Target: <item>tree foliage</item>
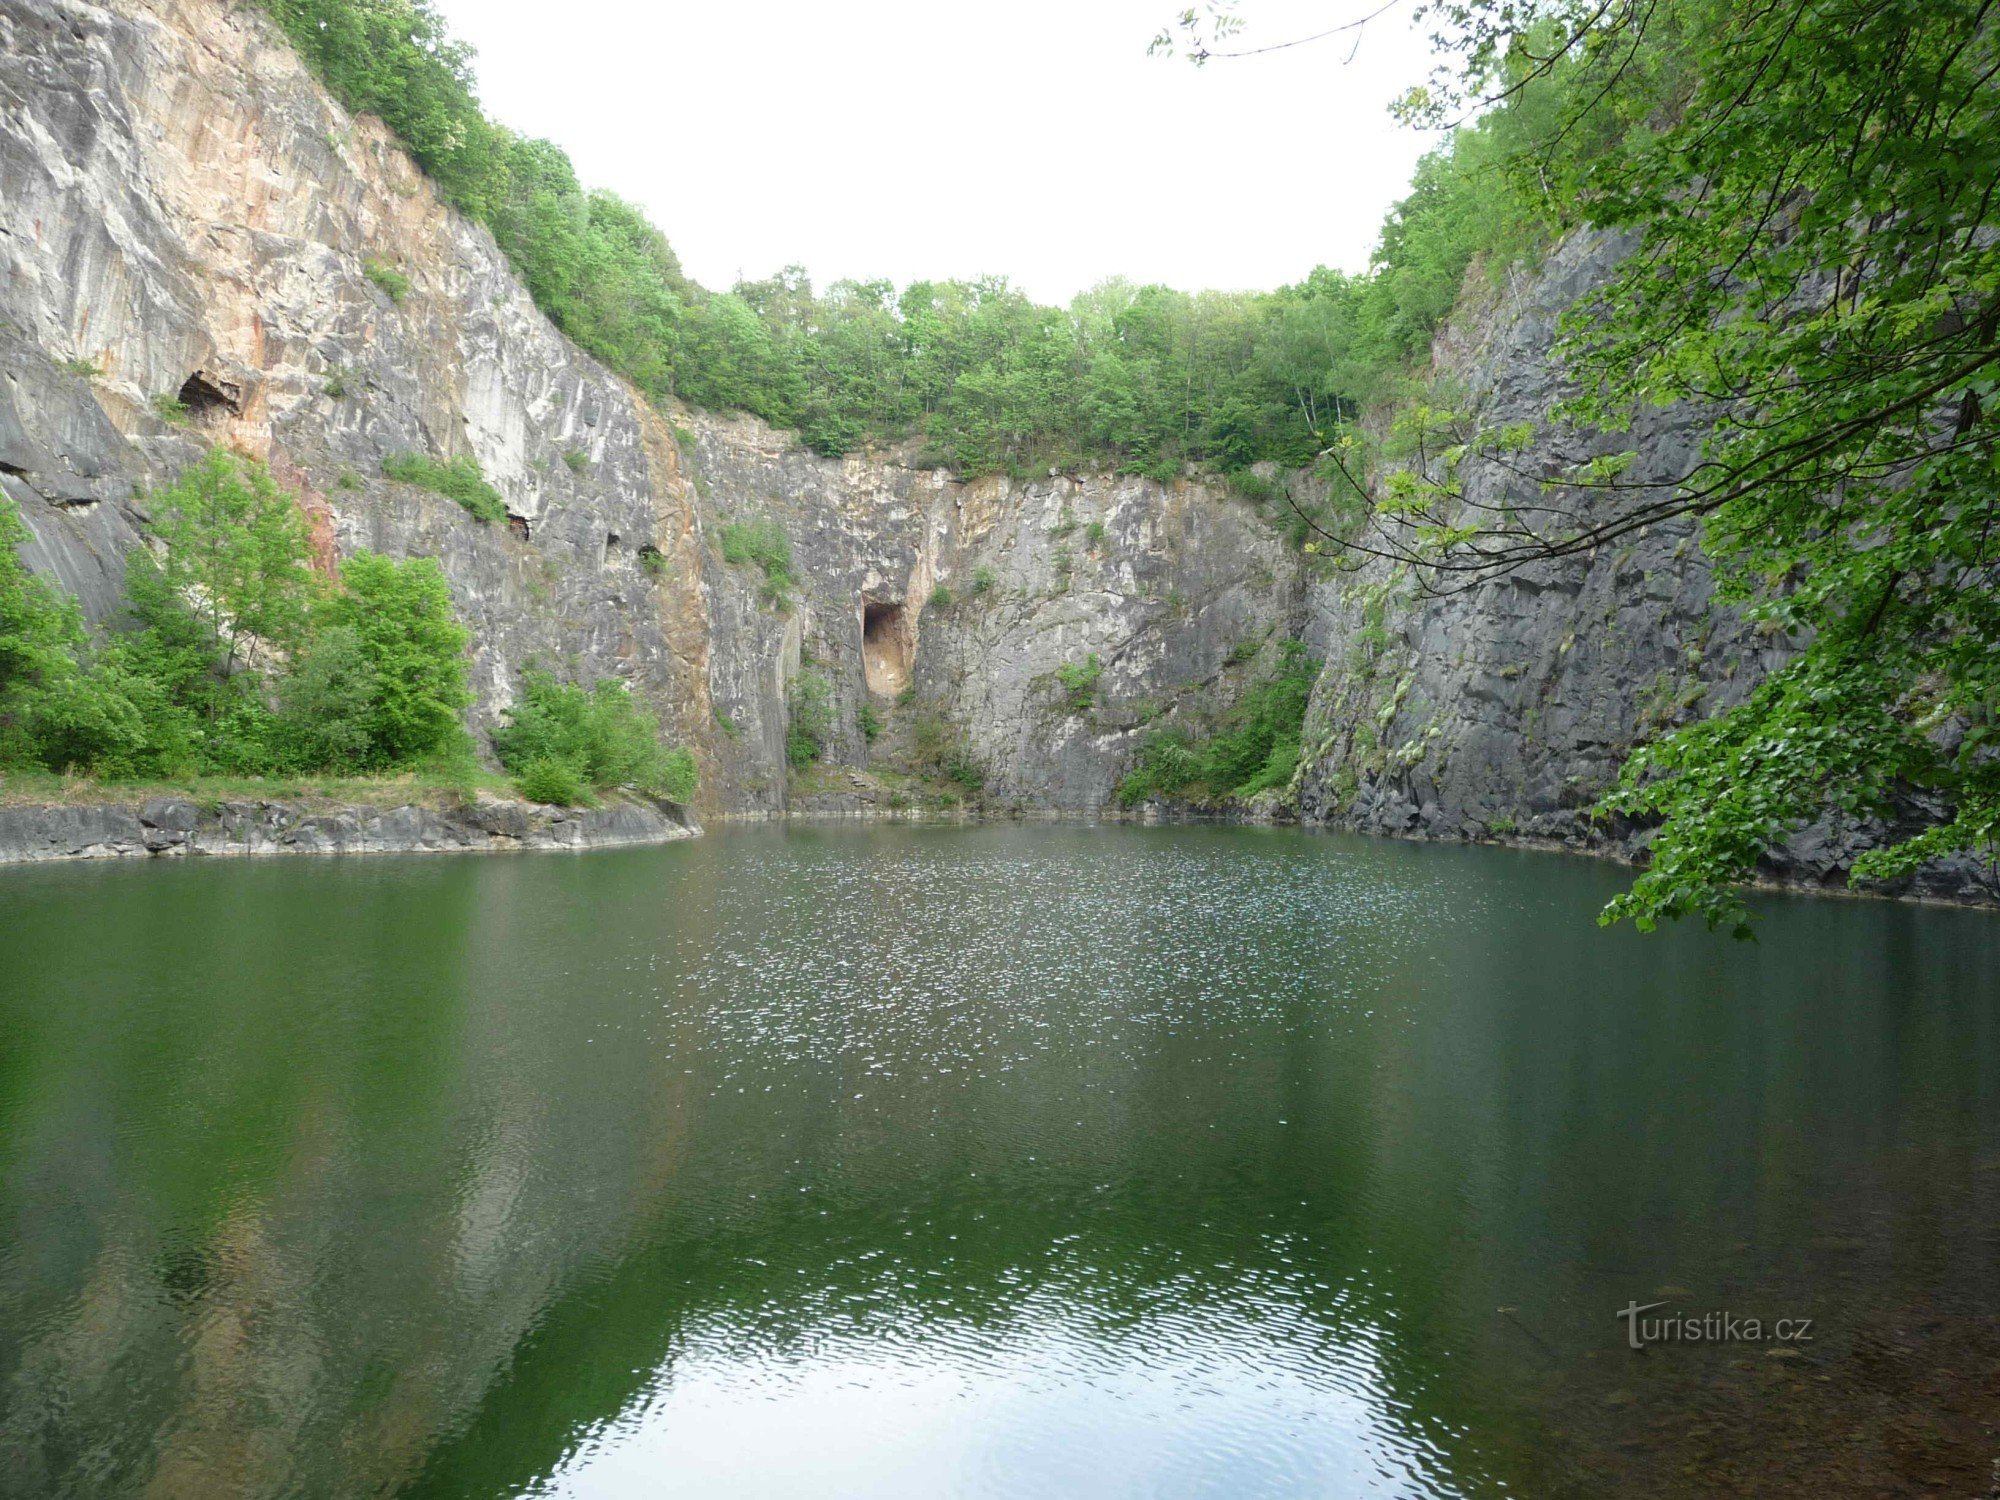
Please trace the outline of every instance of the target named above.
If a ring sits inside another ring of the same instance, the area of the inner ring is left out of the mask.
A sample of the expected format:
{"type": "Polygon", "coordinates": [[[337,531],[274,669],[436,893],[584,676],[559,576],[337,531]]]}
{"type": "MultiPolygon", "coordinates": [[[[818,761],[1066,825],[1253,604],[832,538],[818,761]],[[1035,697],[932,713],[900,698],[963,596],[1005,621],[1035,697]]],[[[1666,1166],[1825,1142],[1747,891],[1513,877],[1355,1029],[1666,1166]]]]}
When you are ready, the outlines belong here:
{"type": "Polygon", "coordinates": [[[18,550],[28,536],[12,503],[0,496],[0,766],[86,772],[110,779],[176,779],[199,775],[384,772],[464,757],[468,632],[456,620],[440,569],[427,558],[400,562],[365,552],[347,560],[336,588],[322,583],[308,568],[305,528],[293,498],[275,486],[261,464],[234,455],[212,454],[146,501],[164,545],[160,557],[142,548],[127,559],[126,611],[120,628],[93,643],[76,602],[25,569],[18,550]]]}
{"type": "Polygon", "coordinates": [[[17,550],[31,539],[12,500],[0,491],[0,764],[33,765],[55,770],[128,752],[143,738],[138,713],[120,686],[117,671],[90,660],[79,606],[26,568],[17,550]]]}
{"type": "MultiPolygon", "coordinates": [[[[1952,849],[1992,849],[2000,813],[2000,764],[1991,741],[2000,699],[1995,381],[2000,369],[2000,107],[1991,9],[1977,0],[1711,0],[1473,1],[1433,7],[1456,48],[1456,69],[1411,98],[1412,111],[1437,120],[1481,97],[1524,126],[1505,169],[1538,182],[1576,219],[1631,236],[1633,250],[1566,318],[1560,351],[1575,393],[1549,416],[1553,428],[1616,435],[1644,407],[1692,403],[1710,422],[1708,438],[1685,470],[1653,483],[1626,476],[1629,455],[1593,451],[1558,473],[1520,473],[1508,504],[1476,511],[1464,503],[1447,468],[1407,470],[1379,491],[1373,527],[1352,545],[1412,562],[1438,587],[1470,586],[1532,561],[1582,554],[1669,519],[1697,518],[1728,597],[1805,645],[1742,705],[1639,750],[1606,808],[1661,823],[1650,868],[1605,914],[1644,926],[1689,913],[1745,931],[1737,885],[1777,840],[1824,815],[1893,821],[1900,799],[1915,790],[1948,804],[1946,826],[1880,849],[1857,865],[1856,876],[1890,876],[1952,849]]],[[[1460,432],[1456,449],[1510,467],[1515,439],[1460,432]]]]}
{"type": "MultiPolygon", "coordinates": [[[[799,266],[713,293],[687,279],[664,235],[631,203],[582,185],[560,146],[519,137],[485,118],[476,97],[469,50],[450,39],[429,0],[261,0],[324,80],[350,108],[380,114],[454,205],[488,225],[540,307],[571,337],[650,395],[750,413],[797,431],[816,452],[838,456],[870,441],[919,440],[928,460],[967,473],[1044,472],[1051,466],[1103,462],[1169,479],[1190,463],[1235,473],[1258,461],[1308,464],[1409,361],[1420,361],[1480,242],[1494,243],[1495,199],[1473,188],[1456,146],[1428,161],[1410,198],[1389,219],[1377,272],[1359,279],[1324,270],[1270,294],[1193,293],[1113,281],[1082,294],[1066,309],[1037,305],[1001,277],[966,281],[837,281],[819,293],[799,266]]],[[[478,515],[494,510],[473,489],[452,489],[478,515]]]]}
{"type": "Polygon", "coordinates": [[[788,695],[786,752],[788,763],[795,769],[804,770],[824,755],[835,726],[831,685],[823,674],[805,669],[795,680],[788,695]]]}
{"type": "Polygon", "coordinates": [[[1202,737],[1180,726],[1150,730],[1141,741],[1131,769],[1117,788],[1117,800],[1128,807],[1160,795],[1202,801],[1238,800],[1289,785],[1298,766],[1306,707],[1321,664],[1309,656],[1301,642],[1285,642],[1269,674],[1249,685],[1202,737]]]}
{"type": "Polygon", "coordinates": [[[430,558],[394,560],[374,553],[358,553],[341,567],[341,591],[328,602],[324,624],[349,634],[356,645],[355,666],[366,666],[374,686],[358,725],[366,731],[366,746],[357,763],[372,770],[411,764],[449,752],[463,736],[462,716],[471,701],[466,654],[471,633],[457,621],[441,568],[430,558]]]}
{"type": "Polygon", "coordinates": [[[260,656],[289,654],[303,642],[318,583],[309,568],[305,521],[294,498],[278,488],[263,465],[216,447],[153,498],[154,530],[166,550],[160,568],[162,586],[188,603],[221,655],[224,675],[260,656]]]}
{"type": "Polygon", "coordinates": [[[618,679],[600,679],[589,688],[560,682],[543,670],[526,674],[518,702],[508,710],[509,724],[493,734],[494,749],[518,778],[523,794],[534,800],[561,803],[577,802],[579,790],[608,791],[625,787],[685,804],[696,790],[696,768],[690,751],[665,746],[657,719],[618,679]]]}

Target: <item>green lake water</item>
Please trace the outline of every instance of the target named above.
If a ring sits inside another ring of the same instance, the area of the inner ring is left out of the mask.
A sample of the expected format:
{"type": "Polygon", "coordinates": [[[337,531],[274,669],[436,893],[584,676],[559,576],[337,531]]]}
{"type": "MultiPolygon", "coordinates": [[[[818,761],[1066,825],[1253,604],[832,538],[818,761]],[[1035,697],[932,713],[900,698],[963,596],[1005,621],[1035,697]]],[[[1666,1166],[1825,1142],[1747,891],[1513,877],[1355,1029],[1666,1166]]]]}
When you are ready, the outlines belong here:
{"type": "Polygon", "coordinates": [[[573,856],[197,862],[0,870],[0,1491],[10,1495],[291,1496],[1201,1497],[1984,1494],[2000,1446],[2000,918],[1886,903],[1765,897],[1755,945],[1688,929],[1646,938],[1593,925],[1622,871],[1556,856],[1239,829],[804,827],[727,830],[682,846],[573,856]],[[1662,1314],[1813,1321],[1810,1338],[1629,1344],[1621,1307],[1658,1302],[1662,1314]]]}

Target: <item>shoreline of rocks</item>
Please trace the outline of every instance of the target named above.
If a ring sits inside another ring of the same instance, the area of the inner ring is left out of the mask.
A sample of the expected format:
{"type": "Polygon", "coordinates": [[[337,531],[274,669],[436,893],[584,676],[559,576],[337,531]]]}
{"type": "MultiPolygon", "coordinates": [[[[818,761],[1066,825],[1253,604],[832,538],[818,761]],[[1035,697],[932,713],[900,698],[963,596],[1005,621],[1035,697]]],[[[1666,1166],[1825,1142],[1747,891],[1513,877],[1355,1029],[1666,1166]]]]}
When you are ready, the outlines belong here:
{"type": "Polygon", "coordinates": [[[666,843],[697,836],[702,831],[685,810],[673,804],[623,800],[592,808],[562,808],[485,795],[460,804],[372,806],[265,799],[206,801],[164,795],[126,804],[40,804],[0,807],[0,865],[98,859],[407,853],[504,852],[533,849],[591,849],[666,843]]]}

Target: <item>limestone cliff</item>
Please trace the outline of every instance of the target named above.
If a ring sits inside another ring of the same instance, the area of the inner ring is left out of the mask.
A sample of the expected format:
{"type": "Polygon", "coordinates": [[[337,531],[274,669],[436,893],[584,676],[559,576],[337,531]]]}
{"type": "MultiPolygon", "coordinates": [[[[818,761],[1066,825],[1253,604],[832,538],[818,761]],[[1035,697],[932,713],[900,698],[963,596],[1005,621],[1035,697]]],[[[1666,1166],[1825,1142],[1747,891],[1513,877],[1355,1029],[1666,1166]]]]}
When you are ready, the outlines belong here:
{"type": "MultiPolygon", "coordinates": [[[[1380,561],[1314,581],[1306,635],[1326,662],[1308,717],[1299,809],[1307,819],[1411,837],[1528,840],[1630,856],[1644,849],[1649,832],[1590,815],[1633,747],[1656,733],[1734,705],[1800,644],[1747,621],[1717,600],[1713,570],[1691,521],[1658,524],[1590,555],[1532,565],[1466,592],[1428,595],[1406,571],[1380,561]]],[[[1607,236],[1581,232],[1557,247],[1544,265],[1467,300],[1437,345],[1437,379],[1485,428],[1534,423],[1534,442],[1503,460],[1470,458],[1454,474],[1469,504],[1534,503],[1535,479],[1598,453],[1633,451],[1627,480],[1670,482],[1693,464],[1706,431],[1701,412],[1685,406],[1640,410],[1629,432],[1612,436],[1551,428],[1545,417],[1567,393],[1554,354],[1559,316],[1606,275],[1626,246],[1607,236]]],[[[1806,830],[1768,860],[1768,874],[1794,883],[1844,888],[1852,861],[1881,834],[1872,823],[1826,824],[1806,830]]],[[[2000,887],[1992,865],[1963,857],[1937,862],[1897,889],[1948,899],[1993,901],[2000,887]]],[[[1900,816],[1919,827],[1937,812],[1912,800],[1900,816]]]]}
{"type": "Polygon", "coordinates": [[[1089,476],[961,484],[892,453],[825,461],[753,422],[656,411],[545,321],[487,234],[449,209],[376,121],[350,117],[323,92],[261,13],[217,0],[0,0],[0,477],[35,535],[29,562],[59,578],[99,621],[117,611],[124,555],[146,535],[145,494],[214,442],[264,457],[315,517],[327,561],[358,548],[439,558],[476,643],[477,726],[493,726],[527,664],[629,680],[698,754],[709,809],[774,810],[786,805],[785,723],[790,686],[805,664],[831,684],[833,762],[863,763],[864,635],[874,633],[886,713],[907,684],[975,750],[999,801],[1087,810],[1102,804],[1123,767],[1138,715],[1233,689],[1225,663],[1244,640],[1289,632],[1300,604],[1298,563],[1246,506],[1198,487],[1089,476]],[[474,457],[507,502],[508,526],[481,526],[450,500],[383,478],[383,459],[402,453],[474,457]],[[722,562],[719,528],[735,517],[778,520],[792,540],[799,583],[786,601],[771,600],[758,573],[722,562]],[[1102,711],[1064,712],[1051,674],[1098,653],[1102,711]],[[155,415],[158,397],[178,397],[193,413],[186,428],[155,415]],[[933,607],[939,584],[958,602],[933,607]]]}

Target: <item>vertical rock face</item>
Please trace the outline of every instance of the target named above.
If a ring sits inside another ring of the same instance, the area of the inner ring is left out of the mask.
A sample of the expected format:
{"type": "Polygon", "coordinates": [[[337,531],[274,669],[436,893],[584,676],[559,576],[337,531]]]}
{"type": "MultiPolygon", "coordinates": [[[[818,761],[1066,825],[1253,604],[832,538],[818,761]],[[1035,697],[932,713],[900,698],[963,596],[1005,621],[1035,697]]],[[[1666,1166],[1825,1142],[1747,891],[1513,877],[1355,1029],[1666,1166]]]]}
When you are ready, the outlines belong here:
{"type": "Polygon", "coordinates": [[[479,643],[474,675],[483,726],[509,701],[517,671],[532,660],[629,677],[689,739],[711,722],[705,697],[704,554],[673,438],[618,382],[560,338],[533,307],[488,236],[442,208],[417,170],[374,122],[347,118],[260,15],[198,0],[128,0],[110,9],[59,0],[8,0],[0,6],[0,175],[7,197],[0,261],[0,332],[7,375],[0,397],[0,474],[37,539],[28,557],[74,589],[97,620],[117,610],[124,553],[141,540],[147,520],[143,496],[215,442],[258,455],[301,497],[328,550],[436,556],[479,643]],[[511,526],[481,527],[450,500],[384,479],[382,460],[399,453],[475,457],[506,499],[511,526]],[[409,291],[393,299],[368,273],[387,267],[408,278],[409,291]],[[164,396],[187,405],[185,425],[156,415],[164,396]],[[642,546],[662,553],[660,579],[639,563],[642,546]]]}
{"type": "Polygon", "coordinates": [[[216,442],[265,458],[312,515],[326,562],[359,549],[438,558],[475,640],[476,727],[492,728],[531,663],[580,677],[624,677],[698,753],[709,808],[774,809],[785,805],[786,698],[802,668],[827,678],[835,714],[831,759],[863,761],[864,637],[872,621],[880,696],[915,694],[982,752],[993,791],[1007,800],[1085,809],[1103,803],[1125,760],[1133,708],[1229,694],[1221,662],[1243,638],[1291,629],[1300,602],[1297,565],[1248,508],[1196,488],[1092,477],[962,485],[889,454],[825,461],[754,422],[658,413],[546,323],[487,234],[448,209],[376,121],[350,117],[327,97],[260,13],[207,0],[0,0],[0,477],[35,536],[27,555],[105,621],[119,609],[124,555],[146,538],[146,495],[216,442]],[[471,455],[506,501],[509,525],[480,526],[450,500],[383,477],[385,458],[471,455]],[[719,529],[736,517],[775,518],[791,538],[799,580],[781,606],[757,572],[722,562],[719,529]],[[1050,674],[1097,653],[1103,677],[1090,712],[1060,710],[1050,674]],[[164,396],[186,404],[185,425],[157,414],[164,396]]]}
{"type": "MultiPolygon", "coordinates": [[[[1714,599],[1714,576],[1689,523],[1654,526],[1591,555],[1531,566],[1464,592],[1433,597],[1406,571],[1380,561],[1315,583],[1309,632],[1327,657],[1308,720],[1309,770],[1300,789],[1306,815],[1382,832],[1453,838],[1515,833],[1579,840],[1595,837],[1585,812],[1612,783],[1630,748],[1653,733],[1734,703],[1791,649],[1783,638],[1761,635],[1714,599]]],[[[1631,432],[1614,438],[1549,429],[1545,415],[1565,394],[1553,357],[1558,316],[1607,272],[1623,247],[1585,234],[1564,243],[1536,275],[1522,275],[1480,315],[1463,315],[1440,350],[1442,374],[1486,428],[1531,422],[1537,435],[1528,448],[1501,461],[1469,458],[1457,473],[1469,504],[1538,499],[1537,478],[1593,453],[1633,448],[1629,480],[1672,480],[1688,467],[1705,433],[1700,414],[1682,407],[1641,412],[1631,432]]]]}
{"type": "MultiPolygon", "coordinates": [[[[1307,716],[1300,810],[1307,819],[1409,837],[1527,837],[1634,854],[1651,834],[1591,815],[1633,748],[1663,731],[1732,707],[1803,644],[1743,617],[1721,600],[1694,522],[1653,525],[1585,556],[1536,564],[1464,592],[1433,596],[1405,571],[1379,561],[1312,583],[1306,635],[1326,661],[1307,716]]],[[[1551,427],[1546,416],[1568,393],[1554,357],[1560,315],[1608,275],[1627,245],[1606,235],[1578,233],[1477,311],[1462,309],[1438,344],[1440,376],[1487,429],[1533,423],[1535,439],[1503,460],[1471,457],[1454,474],[1469,504],[1536,503],[1540,479],[1594,455],[1631,451],[1625,481],[1671,484],[1694,465],[1708,428],[1700,410],[1685,406],[1638,411],[1628,432],[1606,435],[1551,427]]],[[[1855,858],[1883,837],[1879,824],[1849,820],[1807,828],[1767,858],[1768,872],[1798,883],[1843,886],[1855,858]]],[[[1962,857],[1938,861],[1901,884],[1906,891],[1949,899],[1990,901],[1999,893],[1993,866],[1962,857]]],[[[1905,834],[1936,820],[1939,808],[1912,797],[1895,815],[1905,834]]]]}
{"type": "MultiPolygon", "coordinates": [[[[834,709],[833,761],[859,765],[870,759],[858,712],[870,694],[934,712],[962,739],[1001,802],[1066,810],[1094,810],[1108,800],[1142,720],[1233,696],[1240,675],[1226,671],[1232,651],[1294,631],[1304,602],[1299,560],[1250,505],[1202,486],[1083,474],[1025,483],[999,478],[963,482],[880,455],[836,461],[817,458],[753,421],[691,418],[700,432],[693,460],[700,484],[734,516],[777,522],[791,539],[799,582],[779,656],[782,677],[800,660],[829,681],[834,709]],[[1067,666],[1096,677],[1088,695],[1067,692],[1058,675],[1067,666]]],[[[772,626],[741,604],[713,623],[728,672],[714,687],[716,708],[737,726],[740,741],[765,747],[742,767],[745,777],[774,776],[772,675],[753,671],[770,649],[746,644],[772,626]]],[[[745,783],[741,793],[752,806],[769,788],[745,783]]]]}

